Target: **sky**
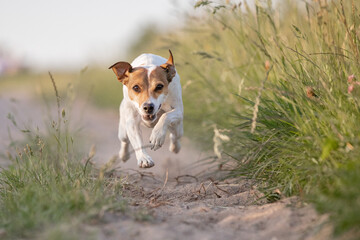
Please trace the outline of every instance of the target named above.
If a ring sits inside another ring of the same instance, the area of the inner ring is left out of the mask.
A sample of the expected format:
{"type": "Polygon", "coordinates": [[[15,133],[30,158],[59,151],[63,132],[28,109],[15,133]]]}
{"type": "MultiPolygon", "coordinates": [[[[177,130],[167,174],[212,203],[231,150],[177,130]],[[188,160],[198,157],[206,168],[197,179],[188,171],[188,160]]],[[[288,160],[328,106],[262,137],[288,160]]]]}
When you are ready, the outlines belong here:
{"type": "Polygon", "coordinates": [[[181,23],[182,11],[193,11],[194,0],[83,0],[0,0],[0,49],[9,53],[15,58],[20,60],[33,69],[46,71],[68,69],[80,69],[90,64],[96,64],[105,65],[117,61],[126,56],[126,48],[139,36],[143,27],[153,23],[164,29],[173,28],[181,23]]]}

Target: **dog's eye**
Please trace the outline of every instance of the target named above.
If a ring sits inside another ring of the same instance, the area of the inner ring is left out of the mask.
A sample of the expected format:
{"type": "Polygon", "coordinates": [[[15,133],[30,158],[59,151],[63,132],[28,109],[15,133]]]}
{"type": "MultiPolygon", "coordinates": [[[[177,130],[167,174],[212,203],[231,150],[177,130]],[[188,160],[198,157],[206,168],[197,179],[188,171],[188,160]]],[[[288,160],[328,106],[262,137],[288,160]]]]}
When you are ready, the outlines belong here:
{"type": "Polygon", "coordinates": [[[140,87],[137,85],[135,85],[132,89],[136,92],[140,92],[140,87]]]}
{"type": "Polygon", "coordinates": [[[155,89],[155,91],[158,91],[162,89],[163,87],[163,85],[162,84],[158,84],[155,89]]]}

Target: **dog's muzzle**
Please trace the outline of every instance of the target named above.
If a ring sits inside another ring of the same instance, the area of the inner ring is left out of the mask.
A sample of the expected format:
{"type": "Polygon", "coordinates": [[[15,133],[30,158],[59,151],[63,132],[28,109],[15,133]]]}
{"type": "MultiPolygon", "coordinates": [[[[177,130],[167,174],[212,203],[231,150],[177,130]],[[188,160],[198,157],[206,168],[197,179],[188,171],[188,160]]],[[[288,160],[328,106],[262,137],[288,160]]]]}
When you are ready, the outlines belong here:
{"type": "Polygon", "coordinates": [[[155,109],[153,108],[155,107],[153,103],[144,103],[143,106],[143,111],[148,115],[153,115],[155,109]]]}

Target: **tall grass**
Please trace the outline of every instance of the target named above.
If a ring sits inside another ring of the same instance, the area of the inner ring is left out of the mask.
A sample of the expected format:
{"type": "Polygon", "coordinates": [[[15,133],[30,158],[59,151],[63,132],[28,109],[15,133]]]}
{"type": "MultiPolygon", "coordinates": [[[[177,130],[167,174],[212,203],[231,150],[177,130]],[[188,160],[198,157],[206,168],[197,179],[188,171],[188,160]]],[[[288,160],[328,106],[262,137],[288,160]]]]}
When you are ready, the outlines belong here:
{"type": "MultiPolygon", "coordinates": [[[[69,116],[61,106],[59,93],[54,79],[50,74],[57,101],[57,115],[54,120],[48,122],[47,130],[30,129],[22,130],[26,136],[24,141],[12,143],[14,155],[8,155],[13,164],[5,169],[1,169],[0,176],[0,228],[3,232],[1,237],[5,237],[9,239],[20,238],[39,238],[48,239],[52,236],[65,239],[72,236],[84,238],[92,237],[82,233],[76,233],[76,229],[80,224],[92,219],[99,218],[104,211],[117,210],[124,210],[126,205],[121,195],[122,184],[121,179],[111,178],[101,178],[89,163],[95,152],[91,151],[88,156],[84,158],[78,138],[72,136],[72,131],[69,127],[69,116]],[[54,227],[65,223],[69,225],[62,230],[54,227]]],[[[18,126],[15,117],[10,117],[14,125],[18,126]]]]}
{"type": "Polygon", "coordinates": [[[231,169],[230,176],[241,176],[256,179],[267,193],[279,188],[284,196],[296,194],[313,201],[320,211],[329,213],[335,224],[335,233],[342,233],[350,230],[354,236],[359,236],[360,217],[360,177],[358,173],[360,168],[360,129],[358,125],[360,121],[359,95],[360,91],[359,52],[360,3],[356,1],[320,1],[281,1],[275,8],[271,1],[257,1],[254,11],[245,3],[241,4],[227,3],[212,3],[208,1],[200,1],[196,4],[204,11],[200,17],[189,17],[185,28],[180,31],[168,33],[143,44],[148,50],[162,54],[166,49],[172,48],[177,64],[177,68],[182,78],[185,109],[185,129],[198,140],[210,145],[212,140],[214,124],[232,139],[225,144],[225,151],[237,165],[231,169]]]}

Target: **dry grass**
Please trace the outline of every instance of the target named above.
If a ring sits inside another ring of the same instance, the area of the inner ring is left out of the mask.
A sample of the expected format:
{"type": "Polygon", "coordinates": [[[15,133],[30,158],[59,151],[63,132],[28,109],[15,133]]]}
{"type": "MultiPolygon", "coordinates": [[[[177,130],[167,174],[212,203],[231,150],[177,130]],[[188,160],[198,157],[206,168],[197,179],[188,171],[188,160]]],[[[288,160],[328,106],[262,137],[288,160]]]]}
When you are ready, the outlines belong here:
{"type": "Polygon", "coordinates": [[[273,8],[271,1],[257,1],[254,12],[245,2],[240,6],[231,2],[214,3],[207,1],[198,1],[197,5],[203,10],[201,17],[189,17],[185,28],[136,44],[141,49],[161,54],[171,47],[182,79],[185,110],[185,131],[208,148],[212,148],[213,128],[225,129],[230,140],[224,144],[223,153],[216,155],[224,157],[224,152],[237,164],[232,169],[232,176],[240,176],[254,179],[262,184],[263,191],[271,197],[277,189],[285,196],[296,194],[313,201],[322,212],[329,212],[336,226],[335,233],[342,233],[355,228],[360,224],[359,190],[354,183],[360,181],[358,172],[360,168],[358,159],[360,146],[358,124],[360,120],[360,89],[355,79],[348,83],[348,76],[359,76],[360,19],[357,13],[360,8],[358,1],[339,1],[283,1],[277,6],[273,8]],[[273,69],[269,72],[270,62],[273,69]],[[269,75],[264,82],[264,75],[269,75]]]}

